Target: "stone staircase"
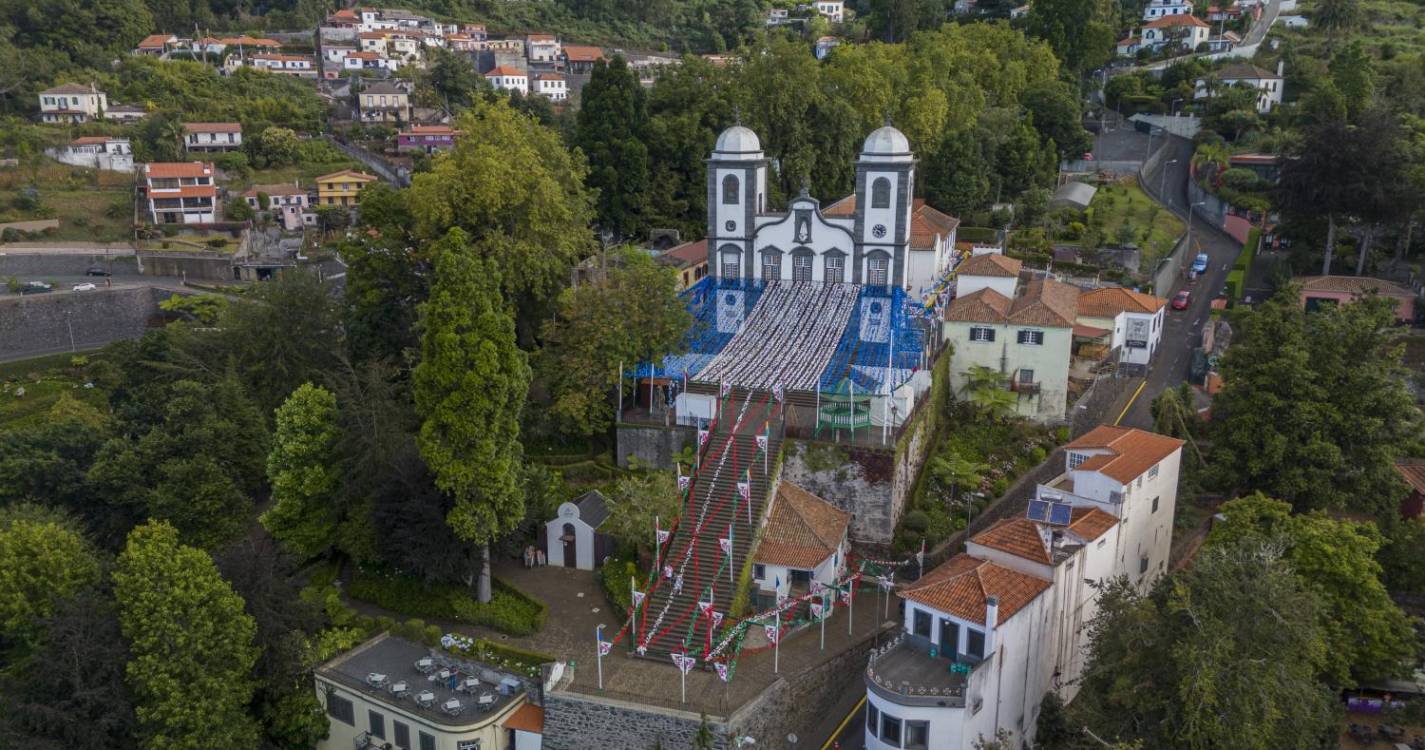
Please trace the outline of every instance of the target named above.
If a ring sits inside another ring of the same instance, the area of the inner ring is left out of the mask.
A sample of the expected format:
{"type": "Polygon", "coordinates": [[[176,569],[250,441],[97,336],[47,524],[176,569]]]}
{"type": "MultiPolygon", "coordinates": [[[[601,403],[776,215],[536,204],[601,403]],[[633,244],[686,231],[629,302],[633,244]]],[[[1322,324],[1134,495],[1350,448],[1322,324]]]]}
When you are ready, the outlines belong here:
{"type": "Polygon", "coordinates": [[[676,592],[673,580],[662,577],[646,601],[636,645],[647,646],[643,656],[662,659],[685,651],[701,660],[708,643],[715,644],[722,631],[701,613],[698,603],[711,597],[712,609],[725,615],[724,624],[731,624],[729,613],[735,591],[770,499],[782,437],[781,412],[767,392],[735,389],[723,405],[723,417],[714,427],[703,453],[678,527],[662,551],[661,565],[672,566],[675,576],[681,573],[684,585],[676,592]],[[750,469],[751,524],[746,504],[741,499],[736,486],[750,469]],[[757,448],[756,438],[770,418],[768,454],[765,463],[757,448]],[[725,536],[732,526],[733,550],[730,568],[718,540],[725,536]],[[740,426],[736,421],[744,403],[748,404],[740,426]]]}

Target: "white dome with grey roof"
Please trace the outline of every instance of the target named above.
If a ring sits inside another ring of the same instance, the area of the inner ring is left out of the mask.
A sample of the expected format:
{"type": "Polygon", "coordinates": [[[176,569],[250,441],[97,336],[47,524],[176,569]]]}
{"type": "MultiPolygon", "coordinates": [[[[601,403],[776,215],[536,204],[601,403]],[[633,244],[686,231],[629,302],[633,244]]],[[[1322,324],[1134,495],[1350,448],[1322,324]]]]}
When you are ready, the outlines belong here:
{"type": "Polygon", "coordinates": [[[894,127],[888,124],[873,131],[864,142],[860,158],[869,161],[894,162],[913,161],[913,157],[908,140],[904,134],[894,127]]]}
{"type": "Polygon", "coordinates": [[[717,139],[714,151],[714,157],[722,156],[761,157],[762,153],[760,140],[754,131],[740,124],[736,124],[723,131],[717,139]]]}

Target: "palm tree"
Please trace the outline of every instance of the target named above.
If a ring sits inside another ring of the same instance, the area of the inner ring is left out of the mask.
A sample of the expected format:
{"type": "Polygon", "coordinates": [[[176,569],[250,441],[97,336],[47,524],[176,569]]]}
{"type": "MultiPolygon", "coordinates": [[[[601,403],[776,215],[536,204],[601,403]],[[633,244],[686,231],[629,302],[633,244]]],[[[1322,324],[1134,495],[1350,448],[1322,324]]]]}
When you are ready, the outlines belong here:
{"type": "Polygon", "coordinates": [[[974,404],[982,413],[991,418],[997,418],[1012,411],[1016,403],[1016,396],[1005,388],[1005,378],[1001,373],[993,368],[977,364],[966,371],[967,380],[963,390],[968,394],[970,403],[974,404]]]}
{"type": "MultiPolygon", "coordinates": [[[[968,459],[955,452],[936,457],[931,464],[932,475],[941,483],[950,485],[951,491],[951,502],[957,501],[960,489],[966,486],[979,486],[983,476],[989,469],[989,465],[968,459]]],[[[966,521],[968,526],[970,505],[967,501],[966,506],[966,521]]]]}
{"type": "Polygon", "coordinates": [[[1180,389],[1168,389],[1161,393],[1152,403],[1152,411],[1155,421],[1154,432],[1182,439],[1188,442],[1200,465],[1205,462],[1193,436],[1190,425],[1198,418],[1192,407],[1193,399],[1190,387],[1185,382],[1180,389]]]}

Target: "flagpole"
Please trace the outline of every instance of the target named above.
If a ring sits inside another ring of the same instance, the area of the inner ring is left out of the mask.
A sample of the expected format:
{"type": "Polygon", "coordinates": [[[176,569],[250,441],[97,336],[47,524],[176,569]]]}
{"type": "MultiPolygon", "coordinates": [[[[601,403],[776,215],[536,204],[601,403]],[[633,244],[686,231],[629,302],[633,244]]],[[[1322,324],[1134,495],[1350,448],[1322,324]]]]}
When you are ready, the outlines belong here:
{"type": "MultiPolygon", "coordinates": [[[[681,688],[681,700],[682,704],[686,704],[686,677],[687,671],[681,659],[679,665],[681,688]]],[[[685,652],[682,658],[686,659],[687,657],[685,652]]]]}
{"type": "Polygon", "coordinates": [[[780,633],[780,607],[779,605],[774,614],[774,674],[778,673],[779,669],[780,633]]]}
{"type": "Polygon", "coordinates": [[[734,542],[734,524],[730,523],[728,531],[729,546],[728,553],[729,582],[735,587],[736,584],[734,572],[733,556],[734,542]]]}
{"type": "Polygon", "coordinates": [[[854,620],[854,590],[855,579],[854,574],[848,583],[848,636],[852,636],[852,628],[854,620]]]}
{"type": "Polygon", "coordinates": [[[823,592],[822,597],[822,603],[820,629],[820,644],[819,649],[824,651],[825,633],[825,624],[828,614],[825,595],[823,592]]]}
{"type": "MultiPolygon", "coordinates": [[[[633,611],[630,619],[631,627],[631,637],[632,643],[637,644],[637,625],[639,604],[635,600],[633,604],[633,611]]],[[[633,599],[632,595],[637,593],[636,577],[632,575],[630,577],[631,589],[631,599],[633,599]]]]}
{"type": "Polygon", "coordinates": [[[596,644],[598,683],[599,691],[603,690],[602,668],[603,644],[601,633],[602,629],[602,624],[596,627],[596,644]]]}
{"type": "Polygon", "coordinates": [[[889,601],[894,584],[894,569],[892,569],[890,573],[890,587],[886,591],[886,595],[883,613],[883,618],[888,618],[889,601]]]}
{"type": "Polygon", "coordinates": [[[619,381],[618,390],[618,403],[619,419],[623,418],[622,417],[622,363],[621,360],[619,364],[618,377],[619,381]]]}

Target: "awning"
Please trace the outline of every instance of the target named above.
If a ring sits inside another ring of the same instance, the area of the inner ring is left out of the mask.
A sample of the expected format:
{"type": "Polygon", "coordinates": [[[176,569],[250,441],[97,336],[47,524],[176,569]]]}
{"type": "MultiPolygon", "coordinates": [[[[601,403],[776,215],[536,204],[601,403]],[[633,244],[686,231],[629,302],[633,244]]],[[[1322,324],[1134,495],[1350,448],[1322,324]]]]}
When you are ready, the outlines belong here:
{"type": "Polygon", "coordinates": [[[506,720],[504,727],[507,729],[538,734],[542,734],[544,726],[544,709],[529,703],[525,703],[506,720]]]}
{"type": "Polygon", "coordinates": [[[1074,336],[1083,338],[1096,339],[1106,336],[1109,332],[1108,330],[1080,324],[1075,324],[1072,330],[1074,336]]]}

